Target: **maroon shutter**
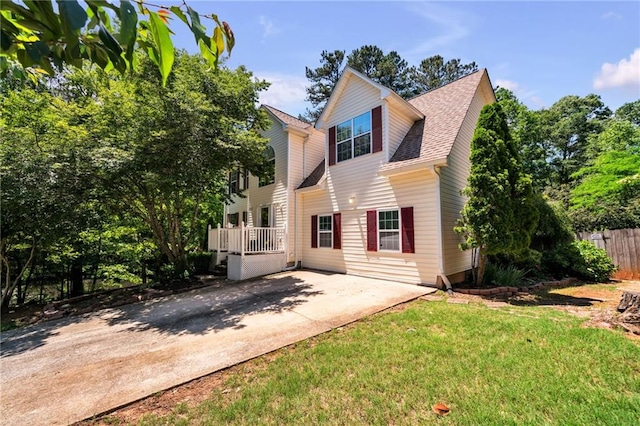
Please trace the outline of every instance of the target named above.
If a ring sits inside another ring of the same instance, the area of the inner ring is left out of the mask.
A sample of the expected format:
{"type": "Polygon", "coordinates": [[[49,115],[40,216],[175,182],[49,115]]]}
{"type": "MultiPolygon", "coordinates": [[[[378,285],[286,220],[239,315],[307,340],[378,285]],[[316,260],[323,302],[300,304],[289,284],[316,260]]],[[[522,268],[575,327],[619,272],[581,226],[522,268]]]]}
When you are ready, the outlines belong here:
{"type": "Polygon", "coordinates": [[[248,189],[249,187],[249,174],[247,170],[245,169],[244,168],[243,177],[244,175],[243,189],[248,189]]]}
{"type": "Polygon", "coordinates": [[[311,215],[311,247],[313,248],[317,248],[318,246],[318,217],[317,215],[313,215],[312,217],[311,215]]]}
{"type": "Polygon", "coordinates": [[[372,110],[372,151],[373,153],[382,151],[383,147],[382,138],[382,109],[380,105],[372,110]]]}
{"type": "Polygon", "coordinates": [[[232,173],[234,172],[229,172],[228,177],[228,194],[231,195],[232,193],[231,189],[231,185],[232,173]]]}
{"type": "Polygon", "coordinates": [[[341,249],[341,213],[334,213],[333,216],[333,249],[341,249]]]}
{"type": "Polygon", "coordinates": [[[407,207],[401,209],[401,226],[402,228],[401,233],[402,253],[415,253],[414,232],[414,226],[413,207],[407,207]]]}
{"type": "Polygon", "coordinates": [[[247,211],[243,211],[242,214],[242,220],[245,224],[246,226],[247,222],[247,211]]]}
{"type": "Polygon", "coordinates": [[[336,127],[334,126],[329,129],[329,166],[334,165],[336,162],[336,127]]]}
{"type": "Polygon", "coordinates": [[[377,251],[377,244],[378,246],[377,237],[377,214],[376,210],[367,211],[367,251],[377,251]]]}

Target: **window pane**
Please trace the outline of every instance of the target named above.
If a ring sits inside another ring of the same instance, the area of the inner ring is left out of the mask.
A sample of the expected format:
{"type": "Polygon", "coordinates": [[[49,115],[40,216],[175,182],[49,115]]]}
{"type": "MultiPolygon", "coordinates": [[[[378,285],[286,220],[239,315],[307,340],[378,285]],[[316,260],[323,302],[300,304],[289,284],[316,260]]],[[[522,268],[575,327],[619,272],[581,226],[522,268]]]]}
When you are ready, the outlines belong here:
{"type": "Polygon", "coordinates": [[[319,247],[326,247],[331,248],[332,246],[332,234],[329,232],[324,232],[319,234],[319,247]]]}
{"type": "Polygon", "coordinates": [[[354,157],[370,153],[371,151],[370,137],[370,133],[359,136],[354,139],[354,157]]]}
{"type": "Polygon", "coordinates": [[[378,226],[380,230],[399,230],[399,214],[397,210],[390,211],[382,211],[378,212],[378,216],[379,220],[378,226]]]}
{"type": "Polygon", "coordinates": [[[353,123],[354,135],[359,135],[368,132],[370,132],[371,128],[371,121],[370,112],[361,115],[353,119],[353,123]]]}
{"type": "Polygon", "coordinates": [[[337,132],[337,137],[336,141],[339,142],[346,140],[351,138],[351,120],[349,120],[337,125],[337,127],[336,134],[337,132]]]}
{"type": "Polygon", "coordinates": [[[351,158],[352,157],[351,148],[351,140],[348,140],[337,145],[337,160],[338,162],[346,160],[351,158]]]}
{"type": "Polygon", "coordinates": [[[385,231],[380,233],[380,250],[391,250],[398,251],[400,247],[399,240],[399,232],[395,231],[385,231]]]}
{"type": "Polygon", "coordinates": [[[321,231],[331,231],[332,227],[332,216],[319,216],[318,221],[319,219],[318,229],[321,231]]]}

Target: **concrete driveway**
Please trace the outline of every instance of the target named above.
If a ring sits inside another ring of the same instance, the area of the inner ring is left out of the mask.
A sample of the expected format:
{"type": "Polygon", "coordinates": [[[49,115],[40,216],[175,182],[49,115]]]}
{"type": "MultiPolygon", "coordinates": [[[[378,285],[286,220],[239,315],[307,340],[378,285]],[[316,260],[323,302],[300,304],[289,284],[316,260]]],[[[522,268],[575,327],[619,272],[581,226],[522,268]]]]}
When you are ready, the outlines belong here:
{"type": "Polygon", "coordinates": [[[81,317],[73,317],[2,333],[0,350],[1,398],[0,418],[3,425],[55,425],[72,423],[112,409],[154,393],[191,380],[346,324],[387,308],[434,291],[428,288],[366,278],[309,271],[293,271],[237,284],[222,284],[160,299],[105,310],[81,317]]]}

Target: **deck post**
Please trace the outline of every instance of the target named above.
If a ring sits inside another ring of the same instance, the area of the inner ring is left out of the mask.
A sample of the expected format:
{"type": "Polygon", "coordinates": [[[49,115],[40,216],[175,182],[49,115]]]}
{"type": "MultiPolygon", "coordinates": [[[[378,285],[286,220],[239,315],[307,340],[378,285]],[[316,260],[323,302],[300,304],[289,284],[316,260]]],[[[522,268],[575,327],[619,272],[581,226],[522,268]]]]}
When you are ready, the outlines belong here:
{"type": "Polygon", "coordinates": [[[243,220],[241,223],[241,239],[240,243],[241,247],[241,257],[244,258],[245,254],[245,224],[243,220]]]}
{"type": "Polygon", "coordinates": [[[217,225],[217,232],[216,251],[216,264],[219,264],[220,262],[220,249],[221,231],[221,227],[219,222],[217,225]]]}

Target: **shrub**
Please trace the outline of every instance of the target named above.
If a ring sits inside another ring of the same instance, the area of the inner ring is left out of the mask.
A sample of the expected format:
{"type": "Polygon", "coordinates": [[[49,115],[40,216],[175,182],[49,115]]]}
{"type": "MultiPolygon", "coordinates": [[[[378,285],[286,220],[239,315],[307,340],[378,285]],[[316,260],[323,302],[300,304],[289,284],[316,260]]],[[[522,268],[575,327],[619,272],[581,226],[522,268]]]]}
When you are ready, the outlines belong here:
{"type": "Polygon", "coordinates": [[[583,241],[576,241],[572,244],[576,246],[580,253],[580,261],[574,268],[578,274],[588,280],[597,281],[599,282],[608,280],[616,268],[604,249],[598,248],[590,242],[581,240],[583,241]]]}
{"type": "Polygon", "coordinates": [[[615,270],[615,266],[612,261],[608,256],[605,250],[596,247],[588,241],[574,241],[570,243],[561,245],[552,250],[548,251],[543,254],[543,266],[550,272],[557,272],[568,275],[575,275],[580,278],[589,281],[603,282],[607,280],[615,270]]]}
{"type": "Polygon", "coordinates": [[[188,254],[188,261],[190,265],[192,270],[196,273],[207,273],[212,259],[212,252],[194,252],[188,254]]]}
{"type": "Polygon", "coordinates": [[[483,285],[488,286],[508,286],[515,287],[519,286],[527,272],[511,264],[505,267],[489,263],[487,266],[483,281],[483,285]]]}

